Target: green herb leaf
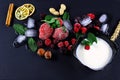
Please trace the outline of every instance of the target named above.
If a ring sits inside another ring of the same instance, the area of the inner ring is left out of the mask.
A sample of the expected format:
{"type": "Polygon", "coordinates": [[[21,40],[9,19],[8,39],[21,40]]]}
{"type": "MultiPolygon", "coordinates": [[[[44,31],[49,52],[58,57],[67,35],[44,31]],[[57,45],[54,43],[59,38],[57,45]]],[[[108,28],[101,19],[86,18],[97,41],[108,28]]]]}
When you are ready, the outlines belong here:
{"type": "Polygon", "coordinates": [[[45,18],[46,21],[50,21],[53,17],[52,15],[46,15],[45,18]]]}
{"type": "Polygon", "coordinates": [[[56,21],[55,18],[52,18],[50,21],[46,20],[40,20],[43,21],[49,24],[54,23],[56,21]]]}
{"type": "Polygon", "coordinates": [[[90,42],[92,45],[94,41],[95,42],[97,43],[97,41],[96,36],[92,33],[88,33],[88,38],[87,38],[90,42]]]}
{"type": "Polygon", "coordinates": [[[57,27],[60,27],[60,24],[59,19],[58,21],[57,19],[55,23],[57,27]]]}
{"type": "Polygon", "coordinates": [[[69,20],[70,16],[68,12],[66,12],[64,13],[62,18],[64,19],[62,20],[69,20]]]}
{"type": "Polygon", "coordinates": [[[83,34],[79,32],[75,34],[77,39],[80,39],[78,38],[83,37],[83,34]]]}
{"type": "Polygon", "coordinates": [[[35,52],[37,49],[37,45],[34,39],[33,38],[29,38],[28,41],[28,46],[31,50],[31,51],[35,52]]]}
{"type": "Polygon", "coordinates": [[[14,23],[13,28],[17,34],[22,35],[24,35],[26,30],[27,30],[27,28],[20,24],[15,24],[14,23]]]}
{"type": "Polygon", "coordinates": [[[84,39],[81,43],[83,45],[91,45],[91,44],[88,40],[84,39]]]}
{"type": "Polygon", "coordinates": [[[65,33],[66,33],[66,27],[64,25],[62,28],[65,33]]]}

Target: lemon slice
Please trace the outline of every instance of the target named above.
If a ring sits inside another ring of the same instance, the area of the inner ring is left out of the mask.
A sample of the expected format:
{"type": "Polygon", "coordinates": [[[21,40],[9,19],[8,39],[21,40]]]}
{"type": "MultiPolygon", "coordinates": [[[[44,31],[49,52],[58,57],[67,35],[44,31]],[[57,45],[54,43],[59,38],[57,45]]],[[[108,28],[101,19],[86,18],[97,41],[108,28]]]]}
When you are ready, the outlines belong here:
{"type": "Polygon", "coordinates": [[[29,11],[29,16],[30,16],[34,13],[35,9],[35,6],[31,4],[23,4],[23,6],[27,8],[29,11]]]}
{"type": "Polygon", "coordinates": [[[29,15],[29,11],[26,7],[20,6],[22,7],[18,7],[15,12],[15,16],[18,20],[22,20],[26,19],[29,15]]]}

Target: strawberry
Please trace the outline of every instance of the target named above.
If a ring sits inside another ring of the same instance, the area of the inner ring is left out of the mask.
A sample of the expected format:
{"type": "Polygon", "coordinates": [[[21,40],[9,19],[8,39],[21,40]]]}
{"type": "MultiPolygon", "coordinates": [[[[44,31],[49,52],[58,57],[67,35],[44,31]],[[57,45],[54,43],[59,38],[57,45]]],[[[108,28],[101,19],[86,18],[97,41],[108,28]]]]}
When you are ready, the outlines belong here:
{"type": "Polygon", "coordinates": [[[91,13],[88,13],[90,14],[86,14],[92,19],[96,18],[95,17],[95,14],[91,13]]]}
{"type": "Polygon", "coordinates": [[[51,45],[51,40],[50,39],[46,39],[45,42],[46,47],[47,46],[51,45]]]}
{"type": "Polygon", "coordinates": [[[62,48],[64,46],[63,42],[59,42],[57,46],[60,48],[62,48]]]}
{"type": "Polygon", "coordinates": [[[63,24],[63,20],[61,18],[57,18],[58,21],[59,19],[60,25],[61,27],[63,24]]]}
{"type": "Polygon", "coordinates": [[[73,39],[72,37],[71,42],[73,46],[76,42],[76,39],[74,38],[73,39]]]}
{"type": "Polygon", "coordinates": [[[85,49],[88,50],[90,49],[90,46],[89,45],[85,45],[85,49]]]}
{"type": "Polygon", "coordinates": [[[98,26],[94,26],[94,27],[96,30],[100,30],[100,27],[98,26]]]}
{"type": "Polygon", "coordinates": [[[69,45],[67,49],[70,51],[71,49],[72,51],[72,45],[69,45]]]}
{"type": "Polygon", "coordinates": [[[81,30],[82,30],[82,34],[85,34],[87,32],[87,28],[86,27],[82,27],[81,30]]]}
{"type": "Polygon", "coordinates": [[[65,48],[66,47],[70,46],[69,45],[69,42],[68,41],[64,41],[65,48]]]}

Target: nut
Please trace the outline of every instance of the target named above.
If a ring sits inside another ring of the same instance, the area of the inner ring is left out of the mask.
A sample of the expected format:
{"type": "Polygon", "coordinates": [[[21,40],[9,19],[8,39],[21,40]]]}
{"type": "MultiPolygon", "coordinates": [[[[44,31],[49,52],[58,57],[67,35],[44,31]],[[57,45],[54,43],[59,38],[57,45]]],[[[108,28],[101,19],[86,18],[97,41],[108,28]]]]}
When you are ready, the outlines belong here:
{"type": "Polygon", "coordinates": [[[56,11],[51,14],[55,15],[59,15],[59,13],[60,12],[56,11]]]}
{"type": "Polygon", "coordinates": [[[61,15],[65,14],[64,13],[64,10],[63,9],[59,9],[60,16],[61,15]]]}
{"type": "Polygon", "coordinates": [[[38,55],[40,56],[44,56],[45,52],[46,51],[42,48],[39,48],[37,52],[38,55]]]}
{"type": "Polygon", "coordinates": [[[52,13],[56,11],[54,8],[49,8],[49,11],[52,13]]]}
{"type": "Polygon", "coordinates": [[[66,5],[65,4],[61,4],[61,9],[66,10],[66,5]]]}
{"type": "Polygon", "coordinates": [[[46,51],[44,55],[45,57],[45,59],[51,59],[52,55],[51,51],[46,51]]]}

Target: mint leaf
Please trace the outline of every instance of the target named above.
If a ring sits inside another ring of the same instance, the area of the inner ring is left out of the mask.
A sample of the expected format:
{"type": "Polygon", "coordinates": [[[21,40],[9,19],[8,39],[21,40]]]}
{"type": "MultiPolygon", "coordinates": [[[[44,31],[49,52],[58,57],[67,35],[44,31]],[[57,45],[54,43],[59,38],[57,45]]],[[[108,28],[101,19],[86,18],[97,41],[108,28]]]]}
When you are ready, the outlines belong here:
{"type": "Polygon", "coordinates": [[[64,19],[62,20],[69,20],[70,16],[68,12],[66,12],[64,13],[62,18],[64,19]]]}
{"type": "Polygon", "coordinates": [[[75,34],[77,39],[80,39],[78,38],[83,37],[83,34],[79,32],[75,34]]]}
{"type": "Polygon", "coordinates": [[[34,39],[32,38],[28,38],[28,46],[31,50],[31,51],[35,52],[37,49],[37,45],[34,39]]]}
{"type": "Polygon", "coordinates": [[[46,15],[45,18],[46,21],[50,21],[53,17],[52,15],[46,15]]]}
{"type": "Polygon", "coordinates": [[[94,41],[95,42],[97,43],[97,41],[96,36],[92,33],[88,33],[88,38],[87,38],[90,42],[92,45],[94,41]]]}
{"type": "Polygon", "coordinates": [[[55,18],[52,18],[52,19],[48,21],[49,20],[40,20],[43,21],[49,24],[54,23],[56,21],[55,18]]]}
{"type": "Polygon", "coordinates": [[[60,27],[60,24],[59,19],[58,21],[57,19],[55,23],[57,27],[60,27]]]}
{"type": "Polygon", "coordinates": [[[27,28],[20,24],[15,24],[14,23],[13,28],[17,34],[22,35],[24,35],[26,30],[27,30],[27,28]]]}
{"type": "Polygon", "coordinates": [[[91,45],[91,44],[88,40],[84,39],[81,43],[83,45],[91,45]]]}

